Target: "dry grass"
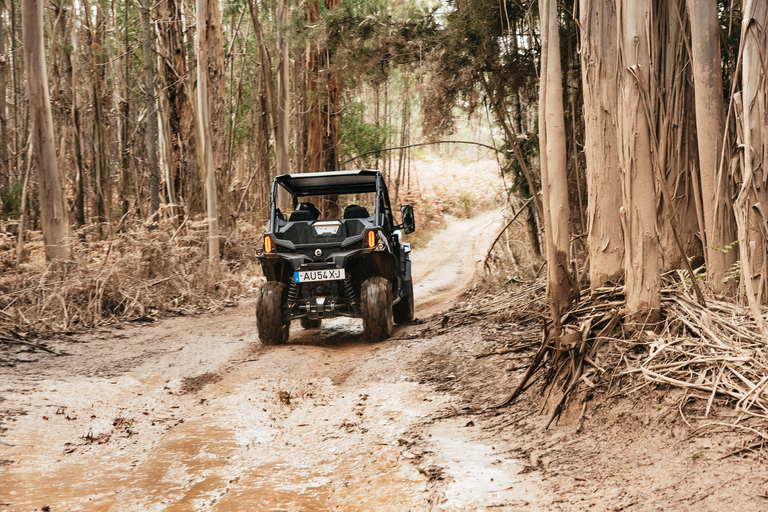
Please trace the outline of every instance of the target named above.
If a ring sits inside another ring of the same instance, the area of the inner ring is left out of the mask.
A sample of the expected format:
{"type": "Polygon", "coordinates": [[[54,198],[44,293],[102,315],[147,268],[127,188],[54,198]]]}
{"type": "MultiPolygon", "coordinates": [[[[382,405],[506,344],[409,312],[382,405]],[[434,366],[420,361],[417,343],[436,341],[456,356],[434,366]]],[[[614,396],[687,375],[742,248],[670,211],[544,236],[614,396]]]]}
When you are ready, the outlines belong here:
{"type": "MultiPolygon", "coordinates": [[[[237,303],[238,298],[256,290],[262,278],[261,270],[253,255],[263,232],[263,227],[241,222],[222,238],[222,263],[217,270],[207,262],[205,245],[207,226],[205,222],[185,222],[180,228],[166,220],[154,229],[142,224],[133,224],[107,241],[99,241],[94,227],[87,228],[76,235],[74,259],[65,272],[53,271],[46,266],[41,234],[36,232],[27,233],[23,263],[16,269],[16,249],[15,222],[0,226],[0,337],[20,333],[65,332],[136,319],[148,319],[167,314],[187,314],[212,310],[237,303]]],[[[415,161],[409,184],[403,183],[398,204],[413,203],[417,219],[417,231],[411,241],[421,243],[444,225],[447,216],[467,217],[477,210],[494,206],[502,191],[495,160],[481,160],[464,164],[453,161],[426,159],[415,161]]],[[[394,200],[394,186],[389,192],[394,200]]]]}
{"type": "Polygon", "coordinates": [[[80,233],[86,240],[75,243],[74,260],[65,271],[53,271],[45,265],[41,233],[31,233],[25,247],[26,261],[17,269],[11,269],[15,260],[15,245],[3,242],[0,246],[0,263],[5,268],[0,280],[0,331],[26,333],[63,332],[134,319],[147,319],[166,314],[185,314],[232,305],[247,292],[257,285],[261,272],[252,254],[261,232],[253,226],[242,224],[232,231],[223,244],[221,265],[216,269],[207,260],[205,249],[206,227],[204,223],[186,223],[181,229],[166,221],[154,230],[138,223],[109,241],[93,241],[90,233],[80,233]]]}

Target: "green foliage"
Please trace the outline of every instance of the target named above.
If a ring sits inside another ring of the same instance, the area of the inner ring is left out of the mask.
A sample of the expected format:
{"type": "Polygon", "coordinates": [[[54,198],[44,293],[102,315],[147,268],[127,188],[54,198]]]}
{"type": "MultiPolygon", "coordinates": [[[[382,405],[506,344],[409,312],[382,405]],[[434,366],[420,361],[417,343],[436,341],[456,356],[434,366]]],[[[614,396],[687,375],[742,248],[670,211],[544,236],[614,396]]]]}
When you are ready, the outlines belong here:
{"type": "Polygon", "coordinates": [[[21,197],[23,186],[21,183],[17,183],[8,190],[0,191],[0,204],[2,204],[2,210],[0,210],[0,219],[17,219],[20,215],[21,201],[21,197]]]}
{"type": "MultiPolygon", "coordinates": [[[[504,170],[505,174],[511,177],[510,184],[510,193],[518,193],[521,198],[527,198],[531,197],[531,193],[529,185],[521,168],[517,160],[512,153],[510,148],[505,144],[504,149],[509,158],[508,166],[504,170]]],[[[524,138],[518,139],[519,144],[525,161],[530,162],[538,156],[539,146],[539,142],[538,129],[535,129],[524,138]]],[[[535,182],[535,177],[532,177],[535,182]]]]}
{"type": "Polygon", "coordinates": [[[717,247],[711,246],[707,246],[707,249],[717,251],[726,254],[735,248],[738,243],[738,240],[735,240],[726,246],[722,249],[717,247]]]}
{"type": "MultiPolygon", "coordinates": [[[[380,151],[384,149],[387,135],[391,128],[387,126],[378,126],[364,121],[364,114],[367,107],[360,101],[350,101],[345,103],[341,118],[340,129],[340,157],[342,162],[356,156],[373,151],[380,151]]],[[[359,160],[358,165],[370,167],[378,157],[378,153],[374,153],[359,160]]]]}
{"type": "Polygon", "coordinates": [[[433,56],[431,78],[426,87],[427,96],[424,101],[424,130],[428,137],[436,138],[452,129],[453,107],[460,106],[471,113],[480,103],[481,95],[489,93],[506,108],[507,97],[518,91],[535,91],[536,77],[534,59],[536,49],[529,44],[523,44],[522,35],[537,3],[527,1],[469,0],[444,15],[442,31],[433,56]]]}
{"type": "Polygon", "coordinates": [[[718,6],[719,18],[721,29],[721,50],[723,66],[723,73],[722,78],[723,84],[723,95],[726,106],[730,100],[730,90],[731,84],[734,78],[738,52],[740,44],[742,15],[739,3],[735,3],[730,0],[718,0],[718,6]]]}
{"type": "Polygon", "coordinates": [[[286,29],[293,53],[300,56],[308,46],[327,49],[331,68],[343,82],[353,86],[360,78],[380,83],[393,67],[418,62],[434,47],[440,27],[434,15],[435,9],[413,0],[391,2],[383,0],[343,0],[333,9],[329,11],[321,1],[320,19],[311,25],[307,22],[305,9],[292,9],[286,29]]]}

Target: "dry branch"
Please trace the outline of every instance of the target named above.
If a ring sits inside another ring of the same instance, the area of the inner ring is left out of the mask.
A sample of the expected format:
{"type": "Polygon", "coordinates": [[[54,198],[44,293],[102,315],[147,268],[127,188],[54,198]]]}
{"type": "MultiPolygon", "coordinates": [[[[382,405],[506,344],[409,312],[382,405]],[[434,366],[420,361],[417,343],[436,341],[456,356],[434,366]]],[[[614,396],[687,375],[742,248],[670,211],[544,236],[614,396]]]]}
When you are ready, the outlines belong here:
{"type": "MultiPolygon", "coordinates": [[[[500,407],[510,403],[530,386],[536,374],[544,372],[544,393],[550,393],[553,386],[562,391],[551,418],[555,420],[563,409],[568,398],[580,383],[596,385],[592,375],[618,377],[634,375],[643,379],[643,384],[610,395],[627,394],[650,384],[656,384],[703,392],[702,396],[687,397],[702,399],[706,405],[705,415],[709,415],[716,397],[720,397],[747,416],[768,417],[768,363],[765,341],[748,308],[709,296],[704,308],[690,292],[681,272],[671,272],[664,275],[661,304],[664,321],[659,329],[637,332],[631,337],[620,328],[624,312],[624,287],[618,286],[582,290],[579,304],[561,317],[564,331],[571,341],[556,367],[551,367],[554,351],[545,318],[545,284],[542,278],[532,284],[468,297],[452,312],[453,319],[487,317],[538,323],[545,331],[544,340],[515,390],[493,407],[500,407]],[[608,358],[610,349],[619,352],[618,357],[608,358]],[[613,361],[614,368],[609,368],[607,359],[613,361]]],[[[483,357],[518,350],[511,346],[478,356],[483,357]]]]}

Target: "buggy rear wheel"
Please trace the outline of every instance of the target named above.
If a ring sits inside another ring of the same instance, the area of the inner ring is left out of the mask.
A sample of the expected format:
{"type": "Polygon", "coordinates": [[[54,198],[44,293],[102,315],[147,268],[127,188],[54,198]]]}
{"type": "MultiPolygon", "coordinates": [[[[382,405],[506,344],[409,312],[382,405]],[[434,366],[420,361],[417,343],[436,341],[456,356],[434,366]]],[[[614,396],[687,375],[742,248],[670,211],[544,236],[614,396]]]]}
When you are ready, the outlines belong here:
{"type": "Polygon", "coordinates": [[[391,337],[394,329],[391,286],[389,281],[383,277],[376,276],[368,279],[362,283],[361,292],[361,314],[363,321],[365,337],[372,342],[379,341],[391,337]]]}
{"type": "Polygon", "coordinates": [[[406,287],[406,295],[402,297],[400,301],[393,306],[393,314],[395,323],[400,324],[404,324],[413,321],[415,312],[414,298],[412,281],[408,281],[408,285],[406,287]]]}
{"type": "Polygon", "coordinates": [[[284,322],[282,315],[282,305],[285,298],[286,288],[283,283],[273,281],[269,281],[261,285],[259,298],[256,309],[258,333],[261,341],[265,344],[283,344],[288,340],[290,327],[290,321],[284,322]]]}

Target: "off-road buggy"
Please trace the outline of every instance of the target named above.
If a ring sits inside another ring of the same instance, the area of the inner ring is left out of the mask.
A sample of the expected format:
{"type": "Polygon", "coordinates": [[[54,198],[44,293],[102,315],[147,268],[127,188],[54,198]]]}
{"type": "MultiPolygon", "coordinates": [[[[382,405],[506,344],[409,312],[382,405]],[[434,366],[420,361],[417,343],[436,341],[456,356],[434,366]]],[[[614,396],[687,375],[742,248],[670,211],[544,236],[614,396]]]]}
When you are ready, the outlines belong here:
{"type": "Polygon", "coordinates": [[[414,319],[413,285],[411,279],[410,244],[401,241],[401,230],[407,235],[415,230],[413,210],[409,204],[401,207],[402,224],[394,224],[388,192],[381,173],[373,170],[347,171],[282,175],[275,178],[272,185],[269,224],[263,238],[263,247],[255,251],[267,280],[261,287],[256,311],[259,336],[263,343],[280,344],[287,342],[291,320],[299,319],[303,328],[318,328],[324,318],[345,316],[362,318],[366,337],[373,342],[392,336],[394,323],[405,323],[414,319]],[[277,204],[290,204],[292,211],[282,212],[277,204]]]}

